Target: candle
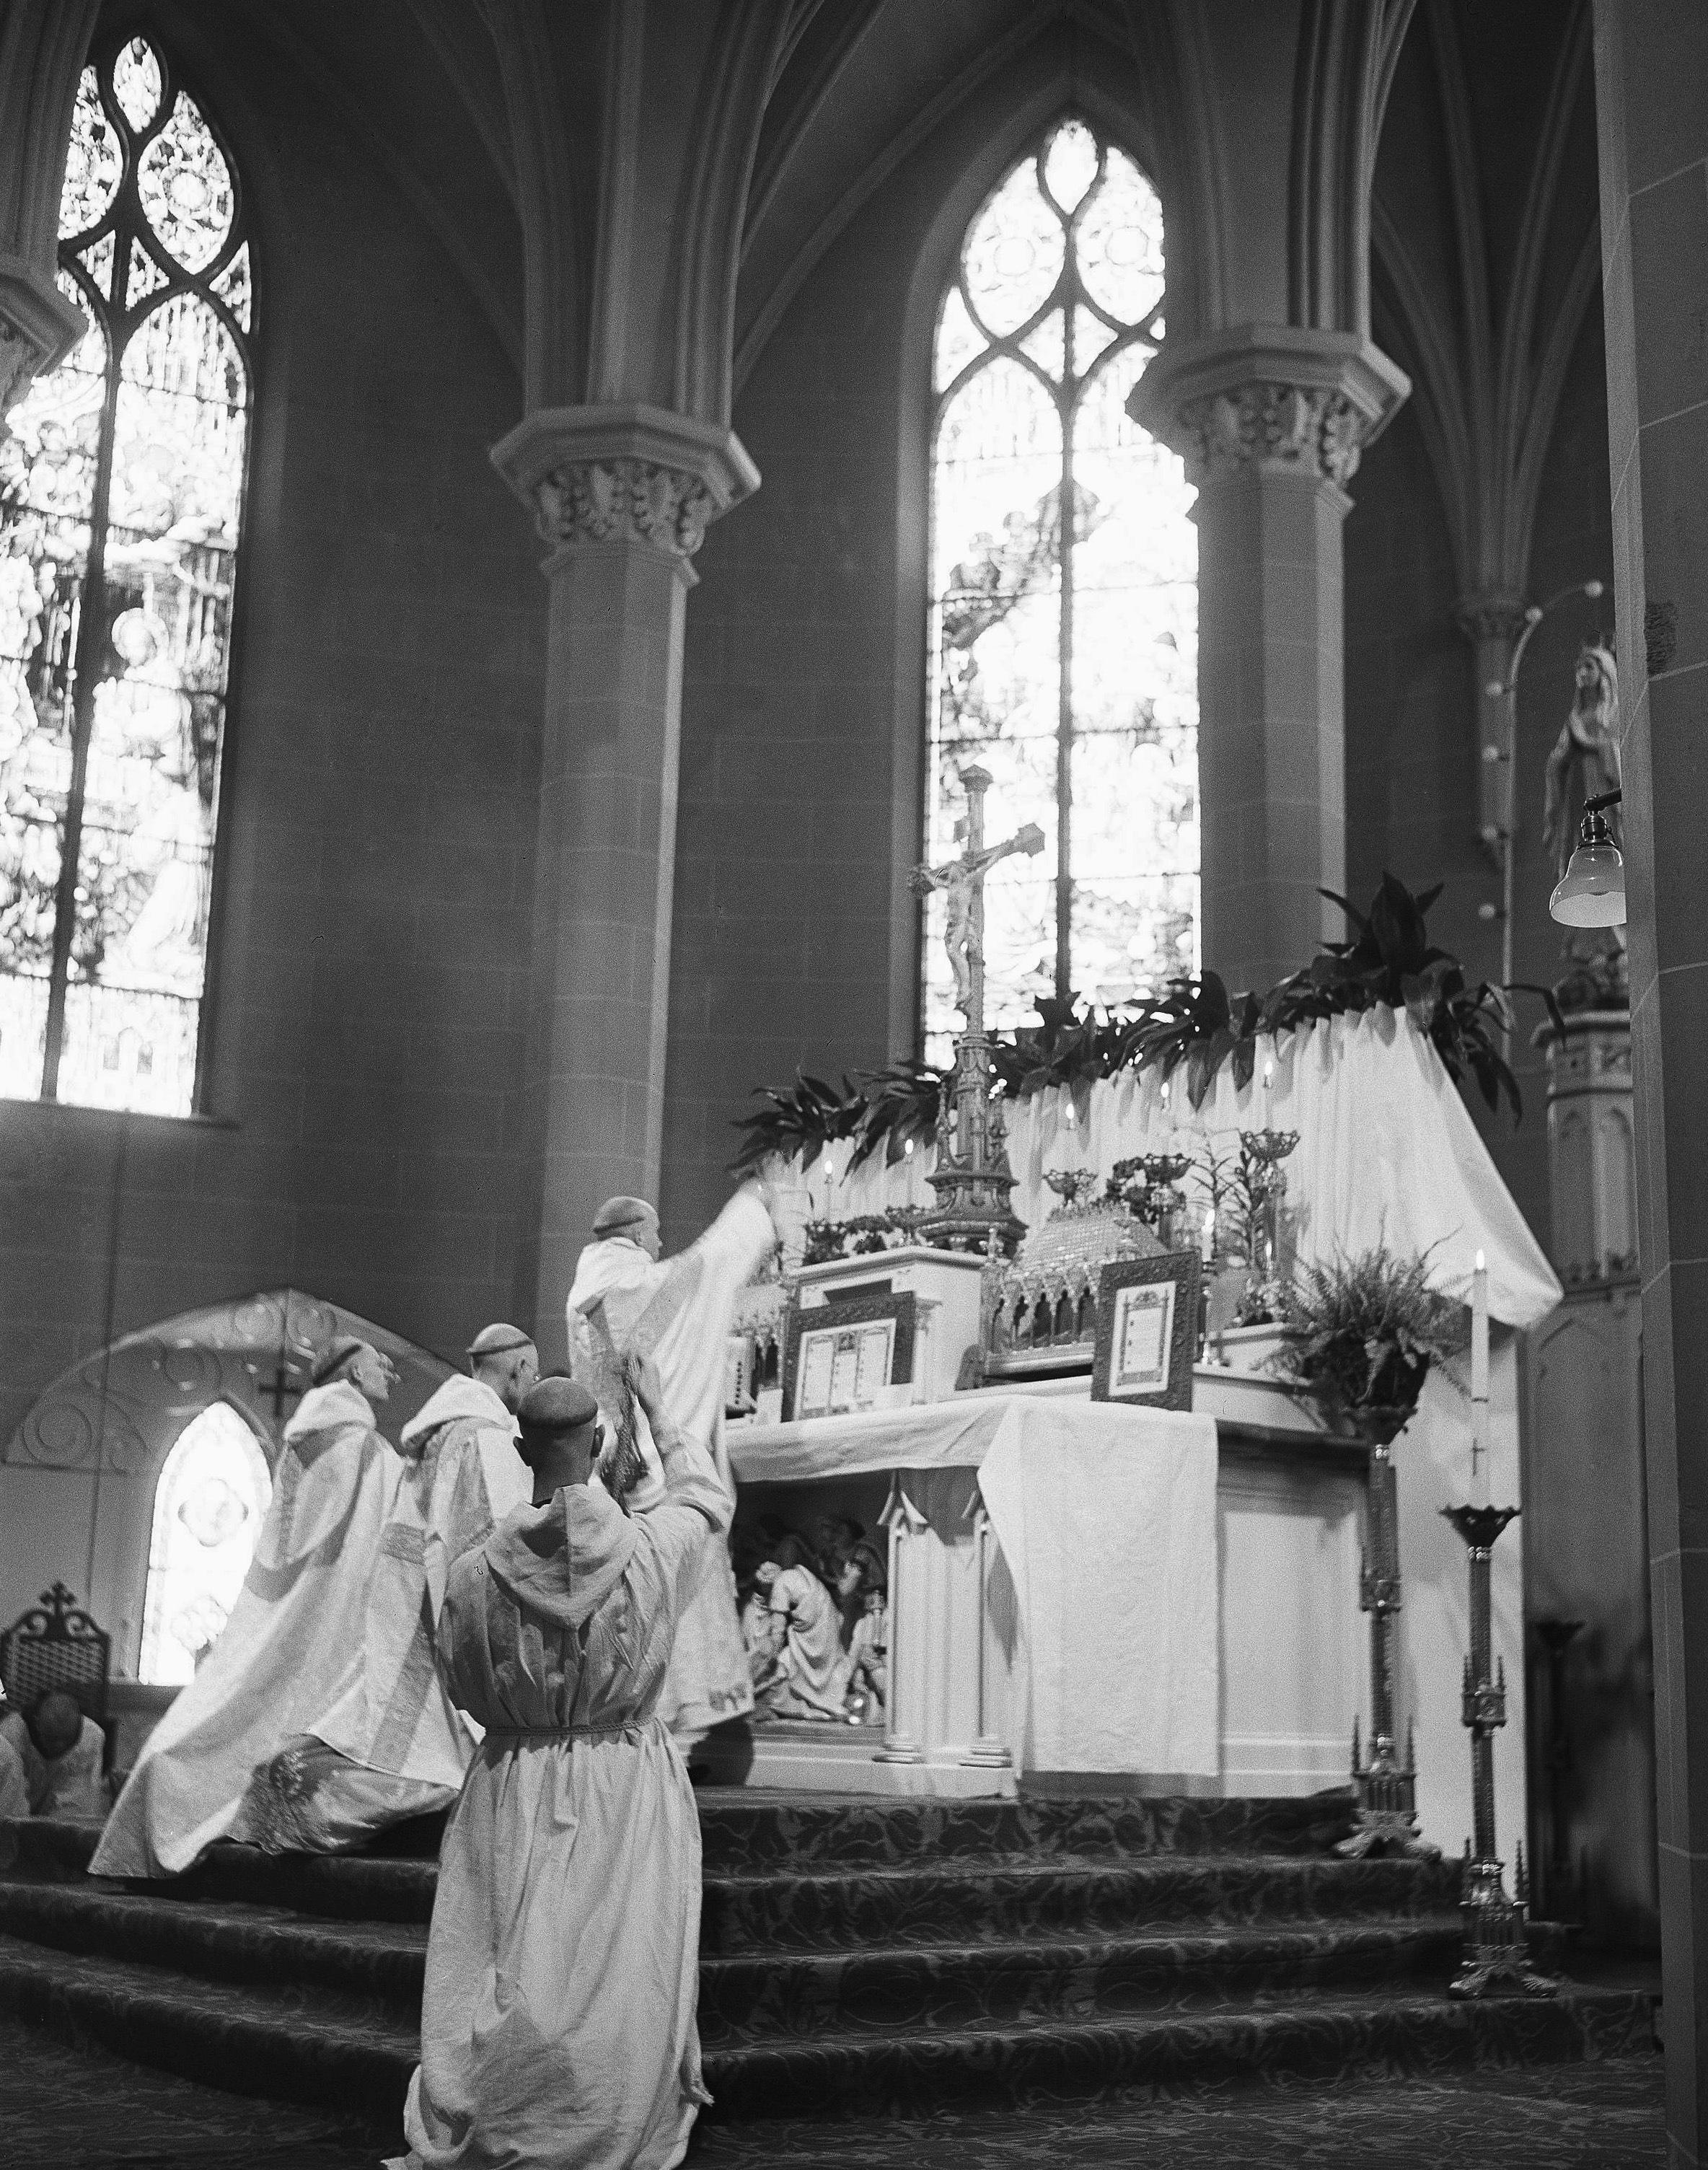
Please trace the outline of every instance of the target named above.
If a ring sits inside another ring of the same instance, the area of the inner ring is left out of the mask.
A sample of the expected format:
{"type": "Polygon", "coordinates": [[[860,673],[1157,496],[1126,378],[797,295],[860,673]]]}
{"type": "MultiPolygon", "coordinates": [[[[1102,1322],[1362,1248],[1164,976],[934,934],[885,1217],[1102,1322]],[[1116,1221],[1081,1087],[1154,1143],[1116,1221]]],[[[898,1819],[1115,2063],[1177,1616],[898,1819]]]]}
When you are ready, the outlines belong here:
{"type": "Polygon", "coordinates": [[[1273,1066],[1273,1061],[1266,1061],[1263,1075],[1263,1127],[1267,1130],[1272,1127],[1271,1120],[1271,1093],[1273,1066]]]}
{"type": "Polygon", "coordinates": [[[1485,1254],[1480,1248],[1476,1253],[1473,1278],[1471,1340],[1472,1460],[1473,1504],[1487,1504],[1489,1483],[1487,1408],[1489,1392],[1489,1323],[1487,1278],[1485,1254]]]}

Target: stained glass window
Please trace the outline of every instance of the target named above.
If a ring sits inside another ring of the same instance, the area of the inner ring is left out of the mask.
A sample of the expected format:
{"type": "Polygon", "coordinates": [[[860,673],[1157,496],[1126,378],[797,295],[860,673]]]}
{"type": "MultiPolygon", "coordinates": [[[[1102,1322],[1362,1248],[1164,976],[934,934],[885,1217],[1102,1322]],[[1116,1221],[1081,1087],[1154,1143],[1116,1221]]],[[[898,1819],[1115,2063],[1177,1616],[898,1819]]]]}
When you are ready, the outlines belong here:
{"type": "Polygon", "coordinates": [[[60,289],[90,320],[80,346],[14,409],[0,454],[0,1093],[179,1115],[193,1110],[208,948],[210,894],[251,403],[251,265],[237,171],[162,49],[137,35],[112,45],[84,70],[76,104],[61,211],[60,289]]]}
{"type": "MultiPolygon", "coordinates": [[[[995,1027],[1027,1022],[1039,997],[1071,993],[1112,1007],[1195,966],[1198,918],[1196,649],[1197,540],[1182,462],[1126,417],[1126,397],[1163,337],[1164,249],[1160,200],[1133,159],[1078,120],[1058,124],[1003,179],[971,222],[937,327],[926,857],[935,864],[955,856],[964,800],[958,774],[974,762],[990,774],[985,834],[994,843],[1035,820],[1049,840],[1042,856],[1001,862],[986,888],[986,1019],[995,1027]]],[[[943,1061],[958,1024],[939,894],[926,908],[922,976],[926,1053],[943,1061]]]]}
{"type": "Polygon", "coordinates": [[[271,1481],[265,1457],[248,1425],[231,1405],[216,1402],[192,1419],[167,1456],[156,1489],[138,1674],[142,1682],[186,1683],[217,1640],[242,1589],[271,1496],[271,1481]]]}

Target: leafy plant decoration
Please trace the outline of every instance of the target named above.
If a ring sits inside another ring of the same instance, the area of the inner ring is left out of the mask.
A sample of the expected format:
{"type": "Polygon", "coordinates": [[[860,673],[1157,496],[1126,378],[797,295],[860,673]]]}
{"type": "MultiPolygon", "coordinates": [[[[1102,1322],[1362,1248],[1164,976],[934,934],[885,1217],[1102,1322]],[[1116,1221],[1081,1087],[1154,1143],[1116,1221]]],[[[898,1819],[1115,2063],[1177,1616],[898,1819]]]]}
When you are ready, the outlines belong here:
{"type": "Polygon", "coordinates": [[[1469,1314],[1463,1305],[1428,1286],[1427,1253],[1401,1259],[1381,1245],[1353,1259],[1304,1264],[1283,1294],[1281,1319],[1284,1339],[1270,1366],[1305,1389],[1329,1411],[1350,1416],[1370,1410],[1414,1409],[1428,1371],[1456,1355],[1467,1345],[1469,1314]]]}

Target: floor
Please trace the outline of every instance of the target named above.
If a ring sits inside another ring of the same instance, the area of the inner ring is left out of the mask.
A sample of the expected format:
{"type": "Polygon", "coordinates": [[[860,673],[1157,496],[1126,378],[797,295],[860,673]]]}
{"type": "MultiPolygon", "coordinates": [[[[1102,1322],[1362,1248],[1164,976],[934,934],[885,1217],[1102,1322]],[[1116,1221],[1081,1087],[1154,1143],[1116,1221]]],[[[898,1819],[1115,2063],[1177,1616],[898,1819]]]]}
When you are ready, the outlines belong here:
{"type": "MultiPolygon", "coordinates": [[[[1130,2163],[1147,2170],[1227,2170],[1227,2166],[1303,2166],[1305,2170],[1481,2170],[1545,2164],[1548,2170],[1659,2170],[1663,2162],[1663,2060],[1653,2055],[1583,2065],[1472,2072],[1455,2079],[1351,2082],[1337,2088],[1273,2087],[1179,2102],[1104,2103],[1071,2114],[967,2115],[905,2126],[887,2120],[703,2127],[690,2149],[686,2170],[890,2170],[928,2153],[931,2170],[1096,2170],[1130,2163]]],[[[315,2112],[222,2094],[97,2051],[76,2050],[30,2028],[0,2021],[0,2150],[8,2170],[373,2170],[392,2140],[315,2112]]]]}

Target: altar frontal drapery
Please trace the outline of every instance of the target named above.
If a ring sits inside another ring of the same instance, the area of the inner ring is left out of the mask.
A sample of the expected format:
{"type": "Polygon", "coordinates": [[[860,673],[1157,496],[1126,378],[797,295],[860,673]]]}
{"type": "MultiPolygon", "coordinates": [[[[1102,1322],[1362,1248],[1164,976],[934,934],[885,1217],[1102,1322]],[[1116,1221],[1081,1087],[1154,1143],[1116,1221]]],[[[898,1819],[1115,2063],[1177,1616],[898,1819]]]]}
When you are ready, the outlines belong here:
{"type": "Polygon", "coordinates": [[[894,1471],[974,1468],[1013,1590],[1017,1640],[1006,1742],[1019,1769],[1214,1776],[1220,1766],[1215,1423],[1206,1414],[1124,1408],[1076,1398],[979,1393],[918,1407],[730,1431],[730,1459],[740,1483],[800,1483],[894,1471]]]}

